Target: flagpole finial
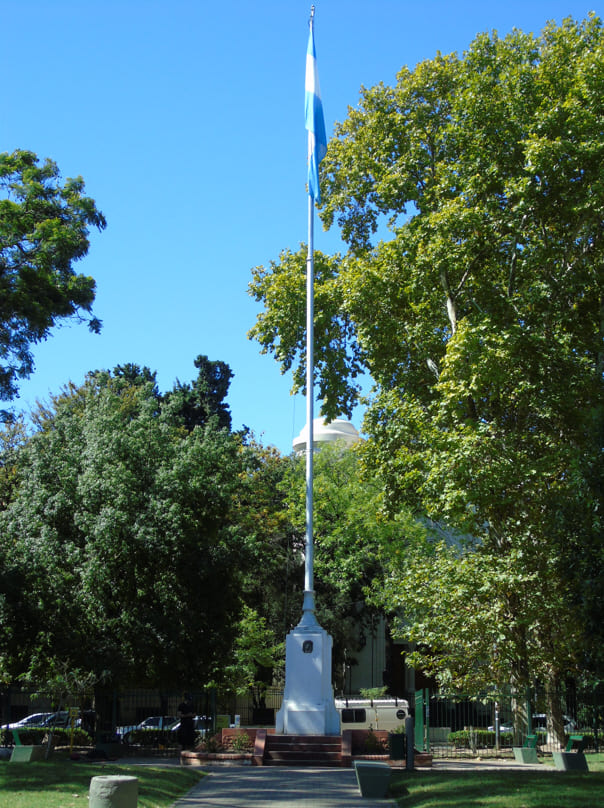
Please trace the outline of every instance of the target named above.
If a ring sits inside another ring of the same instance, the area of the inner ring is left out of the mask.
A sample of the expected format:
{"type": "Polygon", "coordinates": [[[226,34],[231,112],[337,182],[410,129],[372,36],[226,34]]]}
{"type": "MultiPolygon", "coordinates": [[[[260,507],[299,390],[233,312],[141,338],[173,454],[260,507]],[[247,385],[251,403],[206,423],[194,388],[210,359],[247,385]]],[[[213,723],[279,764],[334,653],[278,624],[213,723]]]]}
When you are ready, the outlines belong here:
{"type": "Polygon", "coordinates": [[[309,26],[310,24],[312,27],[314,16],[315,11],[315,7],[313,4],[311,7],[309,22],[309,26]]]}

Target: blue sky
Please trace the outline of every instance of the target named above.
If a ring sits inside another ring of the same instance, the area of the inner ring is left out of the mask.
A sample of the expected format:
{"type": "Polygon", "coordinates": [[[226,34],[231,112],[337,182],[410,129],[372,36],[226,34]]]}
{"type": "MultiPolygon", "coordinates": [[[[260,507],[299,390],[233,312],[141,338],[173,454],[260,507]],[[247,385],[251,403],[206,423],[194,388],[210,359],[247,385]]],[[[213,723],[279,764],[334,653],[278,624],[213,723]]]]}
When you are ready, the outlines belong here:
{"type": "MultiPolygon", "coordinates": [[[[93,233],[89,254],[76,268],[97,280],[96,314],[105,324],[100,336],[91,335],[81,324],[60,328],[35,350],[36,372],[23,384],[16,408],[26,410],[70,380],[79,384],[89,370],[133,362],[156,370],[161,391],[195,377],[194,358],[200,353],[228,362],[234,373],[229,399],[235,429],[247,424],[261,440],[287,453],[305,421],[305,398],[290,396],[290,377],[281,377],[277,364],[245,336],[260,310],[247,294],[251,268],[277,258],[283,248],[295,249],[307,238],[306,135],[304,128],[304,75],[310,1],[270,0],[263,2],[187,0],[3,0],[2,14],[0,150],[28,149],[57,161],[63,177],[81,175],[109,224],[103,234],[93,233]]],[[[569,0],[491,2],[424,0],[419,4],[396,0],[315,0],[315,37],[327,132],[358,102],[360,85],[393,84],[398,70],[443,52],[464,52],[478,32],[496,29],[503,36],[514,27],[538,33],[548,20],[583,19],[597,5],[569,0]]],[[[316,226],[315,248],[331,253],[341,247],[337,231],[324,232],[316,226]]]]}

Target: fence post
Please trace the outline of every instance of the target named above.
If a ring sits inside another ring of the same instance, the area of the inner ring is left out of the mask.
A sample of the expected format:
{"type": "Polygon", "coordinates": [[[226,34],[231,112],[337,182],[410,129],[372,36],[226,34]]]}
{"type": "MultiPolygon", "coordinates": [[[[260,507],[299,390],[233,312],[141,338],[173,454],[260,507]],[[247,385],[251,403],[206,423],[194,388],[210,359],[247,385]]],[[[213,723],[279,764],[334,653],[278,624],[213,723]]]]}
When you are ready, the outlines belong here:
{"type": "Polygon", "coordinates": [[[425,715],[425,738],[424,751],[430,752],[430,694],[428,689],[424,689],[425,715]]]}
{"type": "Polygon", "coordinates": [[[405,729],[406,751],[406,769],[410,771],[414,770],[414,745],[412,741],[414,737],[414,720],[410,715],[405,720],[405,729]]]}
{"type": "Polygon", "coordinates": [[[424,742],[424,691],[420,690],[415,692],[415,721],[414,736],[415,746],[418,750],[425,751],[424,742]]]}

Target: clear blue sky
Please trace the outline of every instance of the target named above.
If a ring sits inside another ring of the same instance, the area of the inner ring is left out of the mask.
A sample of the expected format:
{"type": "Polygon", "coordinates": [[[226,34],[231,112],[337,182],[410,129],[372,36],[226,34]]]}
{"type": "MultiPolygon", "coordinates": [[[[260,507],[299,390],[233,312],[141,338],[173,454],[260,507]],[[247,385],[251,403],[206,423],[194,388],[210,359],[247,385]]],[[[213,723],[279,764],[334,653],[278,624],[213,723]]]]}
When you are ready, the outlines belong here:
{"type": "MultiPolygon", "coordinates": [[[[96,315],[105,323],[100,336],[91,335],[82,324],[61,328],[35,350],[36,370],[31,380],[22,383],[17,407],[26,410],[70,380],[80,384],[88,370],[134,362],[157,371],[161,391],[195,377],[193,359],[200,353],[228,362],[234,373],[229,399],[235,429],[246,423],[262,441],[288,453],[305,420],[305,398],[289,396],[290,378],[281,376],[277,364],[245,337],[259,310],[246,292],[251,268],[277,258],[282,248],[296,249],[307,238],[306,141],[303,112],[305,59],[311,3],[306,0],[223,1],[193,0],[3,0],[2,11],[0,150],[28,149],[57,162],[64,177],[81,175],[109,224],[102,234],[93,233],[90,253],[76,268],[97,279],[96,315]]],[[[554,0],[491,1],[315,0],[315,38],[327,132],[357,103],[361,85],[393,84],[398,68],[434,57],[436,52],[464,51],[478,32],[496,29],[502,36],[514,27],[538,33],[549,19],[584,18],[592,8],[601,14],[594,1],[554,0]]],[[[325,233],[317,226],[314,246],[329,253],[340,247],[337,231],[325,233]]]]}

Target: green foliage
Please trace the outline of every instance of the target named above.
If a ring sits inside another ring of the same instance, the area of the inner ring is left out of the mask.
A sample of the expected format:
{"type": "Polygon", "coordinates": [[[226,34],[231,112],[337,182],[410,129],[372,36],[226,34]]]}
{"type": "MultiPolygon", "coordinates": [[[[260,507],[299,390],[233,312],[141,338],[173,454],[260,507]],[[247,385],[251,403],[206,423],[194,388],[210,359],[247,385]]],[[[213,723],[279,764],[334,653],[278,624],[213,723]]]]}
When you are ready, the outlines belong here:
{"type": "MultiPolygon", "coordinates": [[[[520,690],[537,679],[547,682],[553,705],[562,676],[604,669],[601,592],[604,584],[604,547],[602,543],[604,411],[602,172],[604,145],[601,135],[604,84],[602,23],[593,14],[587,21],[548,25],[539,37],[516,31],[501,39],[496,33],[479,35],[463,55],[440,56],[398,73],[396,85],[362,89],[359,103],[337,127],[322,165],[323,223],[337,222],[350,249],[346,256],[322,257],[317,289],[329,289],[317,334],[319,353],[333,350],[333,366],[318,364],[317,375],[326,414],[349,413],[357,373],[366,367],[376,384],[364,424],[363,466],[376,477],[392,514],[411,509],[424,517],[429,541],[413,535],[405,552],[394,540],[384,542],[384,583],[377,582],[375,604],[399,614],[397,636],[419,643],[415,658],[447,684],[473,690],[510,681],[520,690]],[[374,235],[388,220],[389,238],[372,244],[374,235]]],[[[286,367],[300,368],[301,327],[292,328],[301,295],[302,254],[283,253],[278,264],[255,271],[251,291],[266,306],[251,334],[286,367]]]]}
{"type": "Polygon", "coordinates": [[[81,388],[69,387],[38,415],[38,430],[18,452],[18,492],[1,516],[0,550],[5,588],[0,593],[0,607],[6,631],[0,641],[0,671],[9,681],[26,670],[42,681],[57,662],[99,676],[105,672],[112,682],[174,686],[216,678],[222,657],[230,645],[238,610],[237,559],[240,555],[229,520],[240,468],[240,439],[209,423],[187,432],[171,402],[164,403],[157,393],[153,375],[133,367],[91,374],[81,388]]]}
{"type": "Polygon", "coordinates": [[[176,731],[162,729],[148,728],[132,730],[128,736],[128,744],[133,745],[152,748],[166,748],[178,746],[178,740],[176,731]]]}
{"type": "MultiPolygon", "coordinates": [[[[340,279],[340,256],[329,257],[316,250],[314,256],[314,296],[315,300],[314,347],[314,376],[318,385],[318,397],[323,400],[322,415],[332,418],[341,412],[350,415],[359,395],[360,385],[355,380],[363,369],[362,353],[355,337],[355,327],[344,311],[343,288],[340,279]]],[[[288,250],[281,254],[279,263],[271,262],[269,269],[259,266],[252,271],[253,279],[249,285],[249,293],[257,301],[265,303],[265,311],[258,315],[257,322],[247,335],[260,343],[262,353],[272,353],[280,364],[282,373],[293,370],[293,393],[304,391],[306,386],[305,281],[307,250],[303,244],[295,255],[288,250]]]]}
{"type": "Polygon", "coordinates": [[[461,804],[473,804],[495,808],[581,808],[586,805],[597,805],[604,786],[604,773],[601,755],[596,761],[590,756],[590,775],[568,772],[558,777],[547,765],[540,770],[498,770],[481,768],[469,772],[451,771],[439,772],[433,770],[427,778],[423,772],[393,774],[389,793],[401,807],[407,803],[420,805],[424,808],[456,808],[461,804]]]}
{"type": "Polygon", "coordinates": [[[182,418],[185,427],[191,432],[195,426],[202,426],[212,420],[213,425],[220,429],[224,428],[230,431],[231,425],[231,416],[228,406],[225,401],[233,374],[227,364],[221,361],[210,361],[206,355],[199,355],[193,362],[199,372],[196,380],[191,384],[184,384],[177,380],[175,388],[164,397],[169,406],[182,418]]]}
{"type": "Polygon", "coordinates": [[[364,741],[364,752],[367,754],[372,755],[384,754],[387,750],[387,739],[382,740],[376,736],[372,728],[370,727],[366,734],[364,741]]]}
{"type": "Polygon", "coordinates": [[[366,699],[377,699],[382,698],[386,695],[387,691],[387,687],[374,687],[370,688],[360,688],[359,691],[361,698],[366,699]]]}
{"type": "MultiPolygon", "coordinates": [[[[89,734],[79,727],[74,727],[73,732],[70,728],[54,727],[52,730],[52,747],[66,746],[70,746],[72,742],[76,746],[90,746],[93,741],[89,734]]],[[[36,727],[32,727],[24,730],[18,729],[20,744],[27,745],[39,745],[47,742],[50,732],[50,728],[36,727]]],[[[13,733],[9,730],[3,730],[0,736],[2,746],[12,746],[14,743],[13,733]]]]}
{"type": "MultiPolygon", "coordinates": [[[[27,763],[0,763],[0,808],[55,808],[74,808],[81,802],[87,802],[91,777],[99,775],[98,763],[89,764],[81,760],[76,766],[71,760],[60,760],[55,753],[51,762],[27,763]]],[[[138,781],[138,808],[169,808],[195,785],[203,775],[196,770],[175,766],[166,767],[113,765],[105,762],[101,771],[106,776],[122,775],[135,776],[138,781]]]]}
{"type": "Polygon", "coordinates": [[[252,437],[241,446],[240,456],[242,469],[234,502],[232,522],[239,544],[238,568],[241,574],[241,598],[245,606],[241,614],[238,645],[227,667],[227,684],[231,689],[240,690],[252,684],[256,707],[262,707],[265,689],[272,684],[274,677],[278,679],[282,665],[282,649],[279,642],[298,618],[302,601],[301,548],[289,522],[286,503],[287,493],[282,486],[284,476],[292,460],[279,454],[276,449],[258,444],[252,437]]]}
{"type": "Polygon", "coordinates": [[[242,608],[242,615],[237,628],[234,644],[234,656],[232,664],[227,665],[223,675],[225,688],[241,695],[256,687],[262,688],[263,683],[263,671],[269,671],[271,678],[277,674],[276,669],[283,666],[284,652],[284,642],[277,642],[273,631],[268,627],[266,618],[258,615],[255,610],[244,604],[242,608]]]}
{"type": "MultiPolygon", "coordinates": [[[[478,729],[471,729],[467,730],[462,730],[449,733],[447,737],[447,742],[457,748],[473,749],[494,747],[496,741],[495,732],[490,730],[478,729]]],[[[511,746],[513,742],[513,733],[509,732],[500,732],[500,742],[502,746],[511,746]]]]}
{"type": "Polygon", "coordinates": [[[201,750],[210,753],[214,753],[222,751],[222,746],[221,739],[220,735],[213,735],[215,736],[206,737],[201,743],[201,750]]]}
{"type": "MultiPolygon", "coordinates": [[[[95,295],[95,281],[91,278],[74,272],[73,264],[87,254],[89,246],[89,227],[105,229],[105,218],[96,208],[94,201],[84,195],[84,183],[81,177],[66,180],[62,185],[57,165],[49,159],[40,165],[36,155],[28,151],[18,150],[10,154],[0,153],[0,344],[0,400],[9,400],[18,393],[18,379],[28,377],[33,371],[32,345],[46,338],[59,320],[75,316],[90,315],[95,295]]],[[[94,332],[100,331],[100,321],[91,315],[87,325],[94,332]]]]}
{"type": "MultiPolygon", "coordinates": [[[[315,548],[314,573],[318,620],[334,638],[334,673],[337,687],[343,688],[345,682],[337,680],[345,664],[353,664],[365,636],[374,630],[379,616],[390,611],[389,607],[375,601],[367,602],[366,594],[373,581],[383,578],[382,546],[396,542],[400,550],[405,547],[408,537],[419,530],[417,523],[404,512],[395,519],[386,518],[382,511],[382,493],[374,476],[363,476],[357,451],[337,444],[323,446],[314,459],[314,506],[313,527],[315,548]]],[[[287,470],[281,487],[286,494],[287,510],[291,527],[297,537],[297,544],[303,548],[305,533],[305,458],[295,458],[287,470]]]]}
{"type": "Polygon", "coordinates": [[[245,733],[240,733],[229,738],[229,744],[232,750],[236,752],[248,752],[252,751],[252,743],[250,737],[245,733]]]}

